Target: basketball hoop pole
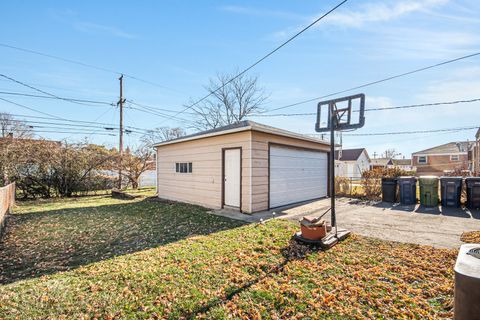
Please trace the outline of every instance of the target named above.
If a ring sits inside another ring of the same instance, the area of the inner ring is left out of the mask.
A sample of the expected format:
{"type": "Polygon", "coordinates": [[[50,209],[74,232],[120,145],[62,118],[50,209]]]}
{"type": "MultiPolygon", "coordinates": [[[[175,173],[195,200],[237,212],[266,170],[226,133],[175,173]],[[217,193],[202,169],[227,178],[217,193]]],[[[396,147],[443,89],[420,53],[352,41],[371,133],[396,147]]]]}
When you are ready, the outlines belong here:
{"type": "Polygon", "coordinates": [[[329,178],[330,187],[331,209],[331,220],[332,228],[335,228],[335,234],[337,234],[336,220],[335,203],[335,162],[334,164],[335,158],[335,143],[334,139],[336,123],[336,115],[334,109],[335,103],[331,102],[329,105],[329,112],[330,118],[329,116],[330,128],[330,145],[331,143],[330,150],[330,166],[329,170],[330,174],[330,180],[329,178]]]}

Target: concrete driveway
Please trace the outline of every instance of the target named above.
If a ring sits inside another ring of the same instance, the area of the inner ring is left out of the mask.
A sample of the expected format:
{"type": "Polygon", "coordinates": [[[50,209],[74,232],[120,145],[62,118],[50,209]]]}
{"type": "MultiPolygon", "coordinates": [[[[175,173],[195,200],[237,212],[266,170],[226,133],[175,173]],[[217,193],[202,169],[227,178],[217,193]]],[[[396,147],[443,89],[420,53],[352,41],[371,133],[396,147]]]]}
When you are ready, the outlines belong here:
{"type": "MultiPolygon", "coordinates": [[[[340,198],[336,201],[337,222],[339,227],[351,230],[355,233],[367,236],[394,241],[427,245],[444,248],[458,248],[461,244],[460,235],[466,231],[480,230],[480,211],[469,211],[464,209],[440,208],[425,208],[421,206],[404,206],[381,203],[371,205],[354,199],[340,198]]],[[[232,212],[217,213],[249,222],[255,222],[272,218],[272,212],[276,213],[277,218],[297,221],[305,215],[318,216],[330,207],[330,199],[323,199],[314,202],[248,215],[237,213],[232,217],[232,212]]],[[[330,221],[330,212],[324,218],[330,221]]]]}

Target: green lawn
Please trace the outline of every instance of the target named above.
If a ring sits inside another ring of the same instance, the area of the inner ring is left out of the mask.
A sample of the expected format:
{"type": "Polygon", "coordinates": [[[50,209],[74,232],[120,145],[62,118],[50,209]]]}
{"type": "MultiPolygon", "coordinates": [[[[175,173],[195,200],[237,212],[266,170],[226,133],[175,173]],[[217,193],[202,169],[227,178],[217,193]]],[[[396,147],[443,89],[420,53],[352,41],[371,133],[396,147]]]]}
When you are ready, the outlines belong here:
{"type": "Polygon", "coordinates": [[[406,318],[451,318],[451,311],[455,250],[443,250],[376,240],[355,235],[326,252],[313,251],[291,242],[290,237],[297,227],[295,223],[278,220],[249,225],[207,214],[205,209],[196,206],[151,202],[141,199],[131,201],[113,200],[102,196],[46,202],[22,203],[16,215],[11,217],[0,245],[1,254],[0,319],[51,319],[184,318],[225,318],[230,317],[248,319],[271,318],[297,319],[406,318]]]}

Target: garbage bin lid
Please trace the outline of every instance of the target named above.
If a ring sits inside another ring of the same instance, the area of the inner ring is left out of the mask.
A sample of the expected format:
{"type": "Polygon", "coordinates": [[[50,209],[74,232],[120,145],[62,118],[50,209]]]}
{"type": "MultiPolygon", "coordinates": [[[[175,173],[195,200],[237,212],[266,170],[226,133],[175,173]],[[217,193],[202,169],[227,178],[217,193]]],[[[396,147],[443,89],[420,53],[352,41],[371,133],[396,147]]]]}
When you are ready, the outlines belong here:
{"type": "Polygon", "coordinates": [[[466,179],[465,177],[465,182],[467,185],[468,186],[478,185],[480,182],[480,177],[467,177],[466,179]]]}
{"type": "Polygon", "coordinates": [[[396,179],[408,180],[409,179],[413,179],[417,180],[418,179],[414,176],[400,176],[396,179]]]}
{"type": "Polygon", "coordinates": [[[398,179],[394,177],[382,177],[382,180],[385,181],[395,181],[398,179]]]}
{"type": "Polygon", "coordinates": [[[463,180],[463,177],[461,176],[442,176],[441,175],[440,180],[463,180]]]}
{"type": "Polygon", "coordinates": [[[420,176],[419,179],[423,179],[427,180],[428,179],[436,180],[439,178],[436,176],[431,175],[428,175],[424,176],[420,176]]]}

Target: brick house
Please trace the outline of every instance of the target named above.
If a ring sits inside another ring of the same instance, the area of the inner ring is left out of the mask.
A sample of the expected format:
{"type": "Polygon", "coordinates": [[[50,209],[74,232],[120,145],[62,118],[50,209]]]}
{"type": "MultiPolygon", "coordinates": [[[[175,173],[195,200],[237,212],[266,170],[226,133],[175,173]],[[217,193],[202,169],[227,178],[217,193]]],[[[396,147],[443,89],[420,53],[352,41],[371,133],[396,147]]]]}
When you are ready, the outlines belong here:
{"type": "Polygon", "coordinates": [[[472,169],[469,163],[469,151],[474,143],[466,141],[461,142],[452,142],[416,152],[412,154],[412,165],[417,168],[417,175],[430,175],[441,176],[450,171],[459,170],[470,170],[472,169]]]}

